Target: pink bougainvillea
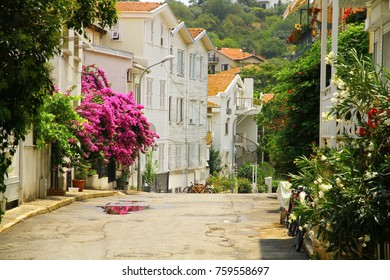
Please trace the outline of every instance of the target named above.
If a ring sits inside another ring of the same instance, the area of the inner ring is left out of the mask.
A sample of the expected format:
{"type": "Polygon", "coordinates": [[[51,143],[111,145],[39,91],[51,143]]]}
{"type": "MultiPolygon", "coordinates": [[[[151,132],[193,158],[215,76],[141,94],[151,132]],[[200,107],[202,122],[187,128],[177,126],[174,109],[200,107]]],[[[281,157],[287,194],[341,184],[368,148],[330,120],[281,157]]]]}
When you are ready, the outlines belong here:
{"type": "Polygon", "coordinates": [[[152,145],[158,135],[149,129],[150,125],[146,118],[142,112],[143,106],[135,102],[132,93],[128,94],[114,92],[110,87],[106,76],[103,70],[92,65],[83,68],[82,81],[82,89],[83,97],[80,106],[76,109],[80,115],[87,120],[84,124],[84,130],[78,131],[78,136],[88,158],[103,157],[106,161],[114,158],[117,162],[126,165],[131,165],[137,157],[140,150],[145,151],[148,146],[152,145]]]}

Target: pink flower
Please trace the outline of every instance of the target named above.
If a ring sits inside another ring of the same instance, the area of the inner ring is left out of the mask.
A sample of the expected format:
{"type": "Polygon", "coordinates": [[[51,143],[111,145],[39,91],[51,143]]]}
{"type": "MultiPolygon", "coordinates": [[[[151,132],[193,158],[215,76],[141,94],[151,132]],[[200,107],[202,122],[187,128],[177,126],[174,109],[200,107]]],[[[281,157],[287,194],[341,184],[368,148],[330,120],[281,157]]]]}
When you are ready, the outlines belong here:
{"type": "Polygon", "coordinates": [[[142,112],[143,106],[136,103],[133,98],[133,94],[116,93],[109,87],[109,83],[104,71],[92,65],[84,68],[82,79],[82,91],[84,95],[83,99],[77,111],[86,121],[77,135],[81,138],[81,142],[88,157],[94,154],[103,154],[105,161],[114,158],[120,163],[127,165],[131,165],[136,159],[138,155],[137,150],[145,151],[148,146],[153,144],[158,135],[149,129],[150,125],[146,118],[142,112]]]}

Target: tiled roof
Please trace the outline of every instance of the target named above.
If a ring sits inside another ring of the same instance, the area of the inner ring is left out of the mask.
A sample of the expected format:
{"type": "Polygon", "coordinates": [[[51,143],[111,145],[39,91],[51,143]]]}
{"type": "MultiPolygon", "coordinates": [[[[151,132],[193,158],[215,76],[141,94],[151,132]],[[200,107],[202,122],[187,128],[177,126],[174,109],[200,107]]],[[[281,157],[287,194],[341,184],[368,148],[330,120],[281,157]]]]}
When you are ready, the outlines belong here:
{"type": "Polygon", "coordinates": [[[192,37],[195,38],[202,32],[204,31],[204,28],[188,28],[189,31],[192,37]]]}
{"type": "Polygon", "coordinates": [[[117,2],[116,4],[116,8],[118,11],[127,12],[147,12],[152,11],[164,4],[165,3],[155,2],[117,2]]]}
{"type": "Polygon", "coordinates": [[[251,68],[256,66],[254,65],[247,65],[243,67],[232,68],[228,70],[220,72],[216,74],[209,74],[208,77],[208,96],[214,96],[218,94],[220,92],[224,92],[236,75],[240,73],[242,68],[251,68]]]}
{"type": "Polygon", "coordinates": [[[243,49],[229,48],[222,48],[218,51],[221,53],[230,58],[234,60],[240,60],[253,56],[253,54],[248,53],[242,50],[243,49]]]}
{"type": "Polygon", "coordinates": [[[210,74],[208,77],[208,96],[214,96],[218,94],[220,92],[224,92],[234,78],[236,74],[230,71],[225,71],[215,74],[210,74]]]}
{"type": "Polygon", "coordinates": [[[262,57],[258,55],[253,54],[246,52],[241,49],[237,48],[220,48],[222,49],[218,50],[219,52],[233,60],[243,60],[250,57],[255,57],[261,60],[265,61],[265,58],[262,57]]]}
{"type": "Polygon", "coordinates": [[[210,101],[208,101],[208,107],[211,108],[217,108],[222,107],[218,104],[210,101]]]}

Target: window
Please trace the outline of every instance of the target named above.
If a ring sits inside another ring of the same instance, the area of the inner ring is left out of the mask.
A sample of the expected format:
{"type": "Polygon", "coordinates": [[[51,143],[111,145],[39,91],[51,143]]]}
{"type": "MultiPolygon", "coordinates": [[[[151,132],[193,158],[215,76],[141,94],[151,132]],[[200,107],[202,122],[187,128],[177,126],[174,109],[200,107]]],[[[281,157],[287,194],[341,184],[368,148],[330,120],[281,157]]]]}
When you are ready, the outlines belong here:
{"type": "Polygon", "coordinates": [[[383,35],[383,44],[382,48],[383,52],[382,61],[382,66],[383,66],[389,69],[390,65],[390,31],[383,35]]]}
{"type": "Polygon", "coordinates": [[[204,115],[203,113],[202,115],[203,109],[203,102],[199,101],[198,104],[197,118],[196,123],[200,125],[204,124],[203,123],[203,119],[202,119],[204,115]]]}
{"type": "Polygon", "coordinates": [[[154,36],[154,20],[152,20],[151,23],[151,39],[150,37],[151,41],[152,42],[153,42],[154,36]]]}
{"type": "Polygon", "coordinates": [[[194,80],[195,78],[195,66],[196,58],[195,54],[190,54],[189,71],[189,78],[194,80]]]}
{"type": "Polygon", "coordinates": [[[177,53],[177,75],[182,76],[184,76],[184,62],[185,64],[184,57],[184,51],[182,50],[178,50],[177,53]]]}
{"type": "Polygon", "coordinates": [[[215,74],[216,72],[216,66],[214,65],[208,65],[208,74],[215,74]]]}
{"type": "MultiPolygon", "coordinates": [[[[172,75],[173,71],[173,60],[171,60],[169,61],[170,65],[170,72],[172,75]]],[[[173,46],[170,46],[170,55],[173,55],[173,46]]]]}
{"type": "Polygon", "coordinates": [[[182,157],[181,152],[181,147],[182,149],[181,145],[177,145],[176,148],[176,168],[180,168],[181,166],[181,161],[182,157]]]}
{"type": "Polygon", "coordinates": [[[182,123],[183,121],[183,116],[184,112],[183,107],[184,105],[183,98],[177,98],[177,102],[176,106],[177,104],[176,113],[177,114],[176,117],[177,123],[182,123]]]}
{"type": "Polygon", "coordinates": [[[192,147],[193,144],[189,143],[188,144],[187,148],[188,158],[188,167],[192,167],[193,166],[193,162],[192,147]]]}
{"type": "Polygon", "coordinates": [[[152,106],[153,94],[152,89],[153,91],[153,79],[151,78],[147,78],[147,90],[146,94],[147,98],[146,105],[147,107],[151,107],[152,106]]]}
{"type": "Polygon", "coordinates": [[[204,79],[204,68],[203,61],[203,57],[200,57],[199,62],[199,79],[202,80],[204,79]]]}
{"type": "Polygon", "coordinates": [[[228,120],[225,122],[225,135],[228,135],[229,133],[229,125],[230,119],[226,119],[228,120]]]}
{"type": "Polygon", "coordinates": [[[173,151],[172,145],[169,145],[168,150],[168,165],[170,170],[173,170],[175,167],[175,159],[172,155],[173,151]]]}
{"type": "Polygon", "coordinates": [[[196,124],[196,119],[195,121],[196,113],[196,100],[190,100],[189,108],[188,119],[188,123],[191,124],[196,124]]]}
{"type": "Polygon", "coordinates": [[[165,100],[166,90],[165,92],[166,85],[166,81],[161,80],[160,83],[160,108],[165,108],[165,100]]]}
{"type": "Polygon", "coordinates": [[[158,158],[159,156],[158,165],[159,171],[161,172],[165,170],[165,151],[164,153],[165,148],[165,144],[159,144],[158,147],[158,158]]]}
{"type": "Polygon", "coordinates": [[[165,25],[161,24],[160,33],[160,45],[163,46],[164,44],[164,26],[165,25]]]}
{"type": "Polygon", "coordinates": [[[172,98],[170,95],[168,102],[168,119],[170,123],[172,120],[172,98]]]}
{"type": "Polygon", "coordinates": [[[119,21],[112,27],[111,32],[111,40],[119,40],[120,38],[120,32],[119,25],[119,21]]]}
{"type": "Polygon", "coordinates": [[[230,69],[230,65],[228,64],[222,64],[221,67],[221,71],[225,71],[230,69]]]}

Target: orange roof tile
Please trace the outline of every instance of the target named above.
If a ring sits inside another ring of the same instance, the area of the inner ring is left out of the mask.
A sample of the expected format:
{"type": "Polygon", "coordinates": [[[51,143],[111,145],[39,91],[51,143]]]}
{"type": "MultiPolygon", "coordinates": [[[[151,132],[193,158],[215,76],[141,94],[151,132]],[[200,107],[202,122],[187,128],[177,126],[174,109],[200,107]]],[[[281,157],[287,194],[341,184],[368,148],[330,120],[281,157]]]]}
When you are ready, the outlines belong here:
{"type": "Polygon", "coordinates": [[[220,48],[222,49],[218,50],[219,52],[233,60],[242,60],[251,57],[255,57],[261,60],[265,61],[267,59],[259,55],[253,54],[246,52],[241,49],[237,48],[220,48]]]}
{"type": "Polygon", "coordinates": [[[229,71],[225,71],[217,74],[210,74],[208,77],[208,96],[214,96],[218,94],[220,92],[224,92],[234,78],[236,74],[230,73],[225,73],[229,71]]]}
{"type": "Polygon", "coordinates": [[[165,3],[155,2],[118,2],[117,1],[116,6],[117,11],[130,12],[147,12],[152,11],[164,4],[165,3]]]}
{"type": "Polygon", "coordinates": [[[189,31],[192,37],[195,38],[202,32],[206,29],[203,28],[188,28],[189,31]]]}
{"type": "Polygon", "coordinates": [[[222,107],[218,104],[210,101],[208,101],[208,107],[211,108],[217,108],[222,107]]]}
{"type": "Polygon", "coordinates": [[[234,60],[241,60],[252,56],[254,55],[246,52],[241,49],[233,48],[222,48],[218,51],[221,53],[230,58],[234,60]]]}

